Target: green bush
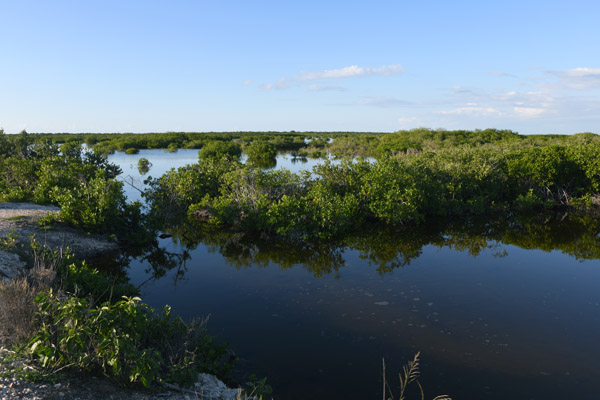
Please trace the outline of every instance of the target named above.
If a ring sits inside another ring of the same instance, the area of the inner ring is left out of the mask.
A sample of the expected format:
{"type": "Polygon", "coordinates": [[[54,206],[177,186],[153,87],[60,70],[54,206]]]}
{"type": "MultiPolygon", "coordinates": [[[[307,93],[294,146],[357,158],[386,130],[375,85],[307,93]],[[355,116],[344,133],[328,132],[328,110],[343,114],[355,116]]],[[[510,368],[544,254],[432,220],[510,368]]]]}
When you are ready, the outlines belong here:
{"type": "Polygon", "coordinates": [[[199,160],[214,159],[219,159],[224,157],[228,160],[239,160],[242,152],[241,146],[235,142],[229,141],[208,141],[202,148],[199,152],[199,160]]]}
{"type": "Polygon", "coordinates": [[[152,163],[146,158],[143,157],[138,160],[137,167],[140,174],[140,175],[144,175],[148,173],[152,167],[152,163]]]}
{"type": "Polygon", "coordinates": [[[107,180],[101,173],[88,180],[81,178],[77,186],[67,190],[58,186],[53,187],[50,191],[50,199],[61,208],[60,217],[76,227],[99,231],[110,231],[121,224],[126,202],[124,193],[122,189],[123,183],[111,179],[107,180]]]}
{"type": "Polygon", "coordinates": [[[337,165],[329,163],[315,167],[312,173],[293,174],[288,171],[263,171],[251,165],[245,165],[222,158],[205,158],[199,164],[173,171],[152,183],[147,195],[152,211],[169,219],[165,210],[176,209],[176,215],[187,215],[203,227],[274,234],[283,236],[331,238],[371,222],[388,225],[419,223],[438,216],[480,214],[498,210],[574,205],[590,207],[597,203],[600,180],[600,144],[556,144],[551,139],[542,147],[520,147],[513,133],[501,131],[480,131],[482,137],[470,134],[449,136],[444,141],[482,141],[477,147],[451,147],[443,150],[418,152],[414,154],[400,153],[379,158],[376,162],[344,161],[337,165]],[[494,140],[506,141],[499,145],[494,140]]]}
{"type": "Polygon", "coordinates": [[[87,300],[80,298],[63,299],[52,292],[40,294],[36,301],[39,311],[37,315],[39,329],[29,344],[30,354],[38,358],[43,367],[51,370],[66,366],[92,372],[99,372],[123,383],[138,383],[147,387],[155,380],[160,379],[182,385],[194,382],[199,371],[223,375],[229,366],[223,363],[222,359],[226,352],[225,347],[217,345],[206,333],[202,322],[194,322],[187,324],[179,318],[172,317],[168,306],[159,314],[136,297],[124,299],[115,303],[106,303],[97,307],[90,306],[87,300]]]}
{"type": "Polygon", "coordinates": [[[274,166],[272,162],[276,160],[277,150],[274,144],[265,141],[254,141],[244,149],[248,157],[248,163],[255,166],[264,168],[274,166]]]}

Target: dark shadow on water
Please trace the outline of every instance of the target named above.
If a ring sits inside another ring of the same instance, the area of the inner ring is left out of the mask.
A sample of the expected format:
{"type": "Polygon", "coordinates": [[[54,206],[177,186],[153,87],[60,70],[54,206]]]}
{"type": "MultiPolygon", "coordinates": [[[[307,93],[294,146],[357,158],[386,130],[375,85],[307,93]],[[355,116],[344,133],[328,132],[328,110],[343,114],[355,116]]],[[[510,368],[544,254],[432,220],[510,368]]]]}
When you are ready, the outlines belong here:
{"type": "Polygon", "coordinates": [[[131,249],[121,254],[109,264],[126,268],[130,259],[136,258],[145,264],[153,279],[161,279],[167,271],[176,270],[175,283],[186,276],[186,263],[190,258],[190,252],[200,245],[205,245],[221,255],[228,264],[236,268],[266,267],[272,264],[282,269],[301,267],[314,277],[335,276],[346,264],[344,252],[349,249],[360,252],[360,257],[382,274],[407,266],[421,255],[425,246],[445,247],[466,252],[476,258],[484,249],[497,257],[507,256],[507,245],[513,245],[523,249],[558,250],[579,260],[600,259],[600,220],[594,216],[572,213],[553,213],[542,215],[497,215],[493,217],[473,217],[461,220],[440,219],[416,226],[390,227],[365,227],[361,232],[327,241],[315,241],[295,240],[262,234],[225,231],[206,231],[185,224],[165,230],[175,246],[166,247],[157,245],[131,249]]]}
{"type": "Polygon", "coordinates": [[[596,344],[600,329],[597,264],[582,261],[600,259],[600,219],[591,215],[560,212],[545,214],[479,216],[460,219],[436,219],[417,226],[385,227],[364,227],[360,232],[328,241],[302,241],[257,234],[206,230],[196,225],[184,224],[164,230],[168,236],[145,248],[130,250],[113,259],[113,269],[136,275],[131,279],[145,291],[143,298],[158,307],[166,303],[186,318],[212,313],[209,330],[229,343],[244,359],[244,370],[268,377],[275,390],[275,399],[380,398],[380,358],[385,357],[392,375],[418,351],[422,352],[423,382],[427,399],[446,392],[454,398],[571,398],[594,398],[600,353],[596,344]]]}

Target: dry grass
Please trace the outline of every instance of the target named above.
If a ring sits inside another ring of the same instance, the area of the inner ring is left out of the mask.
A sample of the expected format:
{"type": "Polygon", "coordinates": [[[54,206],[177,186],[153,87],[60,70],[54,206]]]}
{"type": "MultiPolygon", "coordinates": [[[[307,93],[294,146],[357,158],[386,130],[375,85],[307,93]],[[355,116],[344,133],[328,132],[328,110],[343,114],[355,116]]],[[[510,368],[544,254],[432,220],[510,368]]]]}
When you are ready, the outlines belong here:
{"type": "Polygon", "coordinates": [[[23,277],[7,281],[0,281],[0,343],[15,344],[29,339],[34,331],[34,314],[36,310],[35,298],[42,292],[50,290],[53,286],[56,275],[56,269],[62,258],[62,252],[51,253],[42,249],[33,247],[33,267],[25,272],[23,277]]]}
{"type": "Polygon", "coordinates": [[[21,278],[8,281],[0,282],[0,340],[6,343],[11,344],[18,343],[28,339],[34,331],[33,318],[36,308],[34,301],[40,291],[25,278],[21,278]]]}
{"type": "MultiPolygon", "coordinates": [[[[411,361],[404,365],[402,373],[398,373],[400,384],[400,394],[397,400],[406,400],[406,390],[411,383],[415,383],[418,387],[421,398],[421,400],[425,399],[423,388],[418,380],[420,376],[419,361],[420,352],[418,352],[411,361]]],[[[394,400],[396,399],[393,394],[390,386],[386,379],[386,369],[385,360],[382,360],[383,368],[383,400],[394,400]]],[[[436,397],[432,400],[453,400],[447,395],[441,395],[436,397]]]]}

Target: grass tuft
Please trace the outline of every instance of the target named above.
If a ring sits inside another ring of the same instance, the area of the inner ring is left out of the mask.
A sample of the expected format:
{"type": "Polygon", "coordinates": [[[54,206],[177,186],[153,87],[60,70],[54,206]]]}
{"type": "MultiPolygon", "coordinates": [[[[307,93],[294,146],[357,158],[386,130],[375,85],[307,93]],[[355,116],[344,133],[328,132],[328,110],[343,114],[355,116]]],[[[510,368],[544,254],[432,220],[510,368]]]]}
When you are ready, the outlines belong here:
{"type": "MultiPolygon", "coordinates": [[[[419,365],[420,352],[417,352],[412,360],[407,363],[403,367],[403,371],[399,374],[400,388],[400,394],[397,400],[407,400],[406,391],[410,384],[415,383],[417,386],[422,400],[425,399],[424,391],[422,386],[419,381],[420,374],[419,365]]],[[[390,386],[386,379],[386,369],[385,360],[382,358],[383,392],[383,400],[396,400],[393,394],[390,386]]],[[[439,395],[432,400],[453,400],[447,395],[439,395]]]]}

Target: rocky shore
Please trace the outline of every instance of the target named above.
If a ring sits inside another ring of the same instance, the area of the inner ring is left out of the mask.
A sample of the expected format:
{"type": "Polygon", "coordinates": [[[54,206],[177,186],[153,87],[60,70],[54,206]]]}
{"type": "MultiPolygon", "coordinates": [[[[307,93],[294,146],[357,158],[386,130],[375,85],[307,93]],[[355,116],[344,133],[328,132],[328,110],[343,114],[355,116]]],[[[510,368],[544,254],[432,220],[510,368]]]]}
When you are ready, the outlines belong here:
{"type": "Polygon", "coordinates": [[[108,235],[95,235],[71,228],[60,223],[55,223],[48,227],[40,226],[38,222],[49,214],[56,214],[60,211],[58,207],[52,206],[46,206],[27,203],[0,203],[0,238],[7,240],[14,240],[16,252],[7,251],[0,248],[0,278],[9,279],[15,278],[26,264],[18,250],[23,249],[26,254],[30,243],[30,237],[35,236],[38,243],[54,248],[62,248],[69,247],[73,254],[82,259],[97,257],[112,252],[118,251],[119,247],[115,239],[111,239],[108,235]]]}

